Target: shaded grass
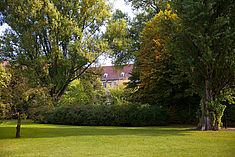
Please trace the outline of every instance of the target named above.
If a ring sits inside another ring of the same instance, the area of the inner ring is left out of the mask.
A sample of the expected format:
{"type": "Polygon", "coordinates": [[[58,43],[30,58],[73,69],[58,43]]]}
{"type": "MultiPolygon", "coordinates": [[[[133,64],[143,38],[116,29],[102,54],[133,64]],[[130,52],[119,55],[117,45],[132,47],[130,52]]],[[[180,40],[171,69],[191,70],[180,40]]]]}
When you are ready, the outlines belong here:
{"type": "Polygon", "coordinates": [[[229,131],[220,131],[216,132],[212,131],[204,132],[191,130],[192,127],[169,126],[165,127],[103,127],[81,126],[52,125],[40,124],[35,124],[30,121],[23,121],[21,132],[21,139],[14,139],[16,123],[15,121],[4,121],[0,126],[0,156],[105,156],[115,156],[134,157],[138,156],[142,157],[147,156],[148,157],[155,156],[234,156],[235,152],[235,132],[229,131]]]}

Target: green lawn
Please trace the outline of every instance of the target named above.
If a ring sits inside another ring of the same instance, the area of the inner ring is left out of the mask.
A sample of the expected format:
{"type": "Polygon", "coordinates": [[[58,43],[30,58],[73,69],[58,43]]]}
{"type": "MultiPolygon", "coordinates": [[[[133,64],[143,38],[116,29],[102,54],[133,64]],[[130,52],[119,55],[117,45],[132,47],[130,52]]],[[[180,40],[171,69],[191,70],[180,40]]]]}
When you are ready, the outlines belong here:
{"type": "Polygon", "coordinates": [[[15,121],[5,121],[0,124],[0,157],[11,156],[61,156],[77,156],[75,157],[100,156],[104,157],[111,156],[135,157],[178,156],[197,156],[195,157],[204,156],[235,156],[235,131],[220,131],[216,132],[212,131],[203,132],[199,131],[191,131],[192,127],[178,127],[174,126],[166,127],[100,127],[54,125],[34,124],[29,121],[23,121],[21,133],[21,138],[19,139],[14,138],[16,123],[15,121]]]}

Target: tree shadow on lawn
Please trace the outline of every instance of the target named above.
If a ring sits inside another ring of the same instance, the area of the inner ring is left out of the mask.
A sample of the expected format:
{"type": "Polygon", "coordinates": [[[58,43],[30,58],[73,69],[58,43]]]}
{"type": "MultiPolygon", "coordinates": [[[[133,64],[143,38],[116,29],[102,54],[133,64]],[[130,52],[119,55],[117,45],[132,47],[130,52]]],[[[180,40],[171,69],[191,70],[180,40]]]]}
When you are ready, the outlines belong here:
{"type": "MultiPolygon", "coordinates": [[[[79,136],[113,136],[117,135],[144,136],[185,136],[187,132],[188,133],[189,133],[191,129],[187,128],[173,127],[113,127],[85,126],[61,126],[55,125],[57,126],[50,125],[50,127],[46,127],[42,128],[38,127],[28,127],[26,126],[21,128],[21,138],[49,138],[58,137],[79,136]]],[[[2,127],[1,125],[0,130],[0,139],[5,139],[14,138],[16,129],[15,127],[2,127]]]]}

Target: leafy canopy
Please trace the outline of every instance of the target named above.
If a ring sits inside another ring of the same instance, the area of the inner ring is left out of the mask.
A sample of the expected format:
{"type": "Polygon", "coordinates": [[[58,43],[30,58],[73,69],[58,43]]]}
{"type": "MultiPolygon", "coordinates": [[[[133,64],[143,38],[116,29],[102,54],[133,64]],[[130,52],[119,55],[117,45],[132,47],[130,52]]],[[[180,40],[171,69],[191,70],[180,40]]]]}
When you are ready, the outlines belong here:
{"type": "Polygon", "coordinates": [[[50,86],[51,89],[49,94],[57,99],[63,95],[65,90],[70,82],[80,77],[97,58],[103,53],[107,52],[107,43],[101,37],[99,32],[104,23],[110,16],[110,7],[106,4],[104,0],[84,0],[80,1],[74,0],[63,0],[59,1],[55,0],[34,0],[30,1],[20,0],[10,0],[6,1],[1,1],[0,4],[1,22],[8,24],[11,28],[6,31],[0,40],[0,58],[9,60],[13,64],[17,63],[16,65],[26,69],[26,77],[30,78],[32,82],[46,86],[50,86]],[[38,78],[38,82],[34,81],[38,78]]]}
{"type": "Polygon", "coordinates": [[[188,74],[188,78],[192,83],[194,91],[202,98],[201,105],[202,112],[201,125],[201,130],[212,130],[210,129],[218,130],[225,106],[221,104],[220,100],[224,98],[223,92],[234,86],[235,58],[234,43],[235,39],[234,24],[234,12],[235,4],[233,0],[224,0],[220,1],[208,0],[174,0],[172,3],[180,19],[177,25],[180,27],[173,27],[173,33],[171,33],[172,39],[173,39],[169,47],[174,53],[182,70],[188,74]]]}

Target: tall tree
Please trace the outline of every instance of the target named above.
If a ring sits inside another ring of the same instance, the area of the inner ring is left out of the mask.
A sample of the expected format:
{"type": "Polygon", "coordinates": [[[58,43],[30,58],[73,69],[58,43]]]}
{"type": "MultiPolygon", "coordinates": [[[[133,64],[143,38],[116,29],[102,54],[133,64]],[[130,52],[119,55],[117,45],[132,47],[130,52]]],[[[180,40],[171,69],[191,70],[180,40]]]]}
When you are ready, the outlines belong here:
{"type": "Polygon", "coordinates": [[[174,12],[168,8],[167,10],[161,11],[154,17],[152,21],[147,22],[143,30],[141,40],[141,46],[140,50],[136,52],[136,59],[139,63],[139,66],[135,69],[140,72],[141,89],[145,92],[143,92],[145,98],[153,98],[148,102],[158,102],[156,100],[168,94],[165,92],[171,92],[168,90],[160,90],[162,86],[164,88],[164,84],[166,85],[170,83],[170,75],[176,70],[176,66],[172,60],[171,53],[165,49],[165,44],[170,43],[170,38],[168,34],[170,33],[170,29],[166,27],[165,22],[168,21],[172,23],[176,21],[178,17],[174,12]],[[156,96],[156,91],[160,94],[158,98],[156,96]],[[144,93],[149,93],[145,95],[144,93]]]}
{"type": "MultiPolygon", "coordinates": [[[[178,65],[174,57],[173,52],[166,49],[166,45],[168,45],[171,41],[171,25],[179,20],[177,13],[173,12],[169,4],[164,11],[160,11],[152,20],[147,22],[141,34],[141,45],[140,50],[135,53],[138,64],[133,71],[133,75],[134,74],[138,73],[140,77],[137,84],[133,81],[129,82],[129,87],[133,88],[133,84],[137,86],[137,90],[132,94],[132,99],[144,103],[148,103],[152,105],[156,105],[160,106],[165,109],[171,114],[180,117],[184,117],[179,113],[183,113],[178,111],[180,109],[188,113],[183,115],[189,117],[188,122],[193,120],[190,118],[195,118],[196,111],[198,104],[196,97],[192,95],[190,88],[189,81],[184,77],[185,75],[184,71],[180,70],[178,65]]],[[[176,122],[176,119],[171,122],[176,122]]],[[[178,118],[178,122],[181,120],[178,118]]]]}
{"type": "Polygon", "coordinates": [[[80,77],[101,54],[107,52],[107,44],[101,37],[99,32],[106,19],[110,17],[109,13],[110,9],[104,0],[83,0],[79,1],[75,0],[34,0],[30,1],[24,0],[4,0],[0,2],[1,23],[6,23],[12,28],[7,30],[1,38],[0,49],[1,49],[0,58],[9,60],[10,64],[14,64],[25,69],[26,74],[25,77],[30,78],[33,83],[51,87],[49,94],[57,100],[63,95],[69,83],[74,80],[80,77]]]}
{"type": "Polygon", "coordinates": [[[171,43],[171,50],[175,52],[178,62],[182,64],[182,69],[188,73],[189,79],[192,83],[194,91],[199,94],[202,100],[201,103],[202,112],[200,130],[218,130],[221,117],[225,106],[220,103],[221,97],[221,92],[228,89],[234,83],[235,61],[235,51],[234,43],[235,39],[234,24],[235,24],[234,15],[235,4],[233,0],[223,0],[219,1],[215,0],[176,0],[172,3],[180,19],[178,25],[172,34],[173,39],[171,43]]]}

